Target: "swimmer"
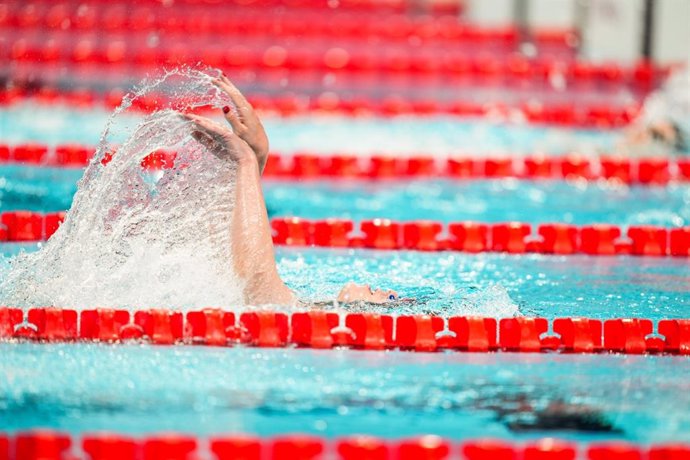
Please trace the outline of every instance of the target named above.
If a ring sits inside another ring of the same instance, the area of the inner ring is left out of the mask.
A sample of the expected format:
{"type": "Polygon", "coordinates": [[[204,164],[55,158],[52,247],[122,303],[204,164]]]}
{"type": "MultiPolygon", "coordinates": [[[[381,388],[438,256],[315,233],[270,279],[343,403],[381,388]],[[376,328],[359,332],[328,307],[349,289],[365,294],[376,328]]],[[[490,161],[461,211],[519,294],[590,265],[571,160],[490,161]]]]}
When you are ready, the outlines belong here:
{"type": "MultiPolygon", "coordinates": [[[[261,121],[247,100],[225,75],[213,81],[215,85],[229,96],[236,108],[236,112],[227,106],[223,108],[224,116],[230,127],[201,116],[189,114],[183,116],[193,124],[192,137],[220,159],[234,166],[236,170],[235,201],[230,227],[232,241],[238,243],[233,246],[233,260],[235,273],[245,284],[243,294],[245,303],[249,305],[306,305],[288,288],[280,277],[276,265],[270,225],[261,186],[260,179],[268,157],[269,142],[261,121]]],[[[398,294],[391,290],[373,289],[369,286],[347,283],[337,296],[337,302],[348,303],[360,302],[383,304],[398,300],[398,294]]]]}
{"type": "Polygon", "coordinates": [[[686,155],[690,154],[689,135],[690,137],[690,62],[685,67],[676,69],[660,89],[649,95],[645,101],[641,113],[630,128],[626,130],[624,138],[618,147],[620,152],[627,156],[665,156],[686,155]]]}

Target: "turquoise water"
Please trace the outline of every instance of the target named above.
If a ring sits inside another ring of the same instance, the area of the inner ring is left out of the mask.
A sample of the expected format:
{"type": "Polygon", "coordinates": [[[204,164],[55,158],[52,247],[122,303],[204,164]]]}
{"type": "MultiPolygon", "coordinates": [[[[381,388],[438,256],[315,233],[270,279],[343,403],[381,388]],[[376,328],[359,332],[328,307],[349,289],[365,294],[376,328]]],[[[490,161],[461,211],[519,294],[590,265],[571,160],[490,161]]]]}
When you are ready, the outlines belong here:
{"type": "Polygon", "coordinates": [[[401,182],[328,182],[324,181],[304,182],[265,182],[265,196],[269,212],[276,216],[295,216],[318,219],[330,217],[340,217],[358,220],[382,217],[404,221],[419,219],[431,219],[447,222],[468,220],[487,222],[519,221],[532,223],[563,222],[578,224],[607,223],[623,225],[654,224],[670,227],[688,225],[690,221],[690,185],[673,185],[666,187],[637,187],[611,186],[594,183],[572,184],[560,181],[484,180],[474,181],[420,180],[401,182]]]}
{"type": "Polygon", "coordinates": [[[430,354],[395,352],[373,352],[194,347],[0,344],[0,374],[7,377],[0,380],[0,424],[6,431],[42,426],[74,432],[113,430],[136,434],[165,431],[180,431],[202,435],[238,431],[268,435],[290,432],[307,432],[329,436],[362,433],[390,437],[433,433],[456,440],[473,437],[497,437],[518,440],[549,435],[580,441],[619,439],[641,442],[690,441],[690,398],[686,379],[679,379],[679,366],[687,366],[687,358],[594,355],[430,354]]]}
{"type": "MultiPolygon", "coordinates": [[[[690,393],[686,379],[688,358],[659,356],[485,354],[372,352],[124,345],[0,343],[0,428],[11,431],[41,426],[71,431],[111,430],[137,434],[169,430],[201,434],[242,431],[265,435],[300,431],[332,437],[361,432],[391,438],[432,432],[453,439],[490,436],[516,440],[548,436],[584,441],[619,439],[643,443],[690,440],[690,393]]],[[[392,307],[390,313],[483,314],[500,317],[515,315],[674,318],[690,314],[690,272],[686,259],[443,253],[303,248],[277,248],[278,269],[285,281],[305,299],[331,299],[348,280],[394,289],[417,302],[392,307]]],[[[672,226],[689,224],[690,202],[688,186],[622,188],[561,182],[493,181],[455,182],[436,180],[396,183],[265,182],[267,205],[272,215],[334,216],[355,218],[390,217],[395,219],[563,221],[582,224],[600,221],[623,224],[648,223],[672,226]]],[[[589,149],[608,149],[617,134],[473,122],[439,118],[390,120],[298,117],[285,120],[269,117],[266,122],[274,150],[367,153],[383,150],[391,154],[507,151],[564,153],[581,144],[589,149]]],[[[41,141],[53,145],[64,142],[95,143],[107,116],[105,112],[22,106],[0,111],[1,142],[41,141]]],[[[0,165],[0,210],[29,209],[46,212],[69,208],[81,170],[0,165]]],[[[0,273],[20,250],[35,251],[39,245],[0,244],[0,273]]]]}
{"type": "Polygon", "coordinates": [[[43,212],[50,212],[63,211],[69,209],[74,195],[77,189],[77,183],[83,174],[83,170],[74,168],[54,168],[30,167],[13,164],[0,165],[0,210],[4,211],[13,210],[27,210],[43,212]]]}
{"type": "MultiPolygon", "coordinates": [[[[686,259],[668,258],[603,257],[448,253],[434,254],[411,251],[384,251],[305,248],[277,248],[277,259],[279,272],[288,285],[304,299],[319,300],[333,299],[346,282],[368,283],[375,287],[394,289],[403,297],[417,299],[414,303],[383,310],[390,313],[476,314],[503,317],[519,313],[532,316],[537,315],[551,318],[563,316],[585,316],[604,319],[617,317],[674,318],[687,318],[690,313],[690,272],[686,259]]],[[[8,258],[20,250],[35,250],[36,245],[0,244],[0,268],[8,262],[8,258]]],[[[132,305],[139,308],[148,306],[132,305]]]]}
{"type": "MultiPolygon", "coordinates": [[[[489,123],[485,120],[462,119],[451,117],[432,117],[364,118],[301,116],[286,118],[268,116],[262,118],[274,151],[289,153],[302,150],[331,154],[340,153],[368,154],[375,152],[410,154],[445,154],[463,152],[474,154],[505,152],[561,154],[574,151],[611,150],[620,134],[614,131],[577,130],[521,124],[489,123]]],[[[0,109],[1,138],[4,142],[15,143],[30,141],[44,142],[51,145],[72,141],[95,146],[110,113],[100,109],[78,110],[57,106],[20,105],[6,109],[0,109]]]]}
{"type": "MultiPolygon", "coordinates": [[[[623,225],[650,224],[672,227],[690,224],[690,185],[676,184],[663,187],[636,187],[614,186],[596,183],[568,183],[560,181],[481,180],[471,181],[431,180],[366,182],[348,181],[285,181],[265,180],[264,185],[265,197],[270,216],[297,216],[316,219],[331,217],[340,217],[358,220],[382,217],[405,221],[419,219],[433,219],[445,222],[468,220],[495,222],[515,220],[533,223],[552,222],[567,222],[576,224],[607,223],[623,225]]],[[[32,167],[17,165],[0,165],[0,210],[23,209],[49,212],[69,209],[81,171],[77,169],[32,167]]]]}

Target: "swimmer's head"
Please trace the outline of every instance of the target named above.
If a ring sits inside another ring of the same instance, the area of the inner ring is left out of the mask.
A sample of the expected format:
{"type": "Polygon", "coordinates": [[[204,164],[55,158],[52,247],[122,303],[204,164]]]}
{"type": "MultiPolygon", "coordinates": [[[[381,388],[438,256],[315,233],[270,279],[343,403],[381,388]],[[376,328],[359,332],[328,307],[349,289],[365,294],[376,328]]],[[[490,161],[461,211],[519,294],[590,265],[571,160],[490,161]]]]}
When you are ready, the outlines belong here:
{"type": "Polygon", "coordinates": [[[649,124],[650,125],[632,127],[628,132],[620,150],[625,154],[635,156],[655,156],[659,155],[664,156],[688,153],[688,146],[684,134],[678,125],[669,121],[662,121],[649,124]]]}
{"type": "Polygon", "coordinates": [[[338,295],[337,300],[338,302],[342,303],[365,302],[375,304],[384,304],[397,301],[399,297],[396,291],[379,289],[374,290],[368,285],[359,285],[351,282],[345,285],[338,295]]]}

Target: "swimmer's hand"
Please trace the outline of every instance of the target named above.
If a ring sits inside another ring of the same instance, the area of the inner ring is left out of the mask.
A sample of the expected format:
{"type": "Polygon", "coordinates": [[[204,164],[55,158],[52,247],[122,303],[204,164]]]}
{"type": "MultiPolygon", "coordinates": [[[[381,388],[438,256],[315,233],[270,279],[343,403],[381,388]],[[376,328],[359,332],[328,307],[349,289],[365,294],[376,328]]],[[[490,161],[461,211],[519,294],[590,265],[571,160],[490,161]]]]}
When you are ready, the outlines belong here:
{"type": "Polygon", "coordinates": [[[208,118],[192,114],[184,114],[183,117],[192,123],[193,127],[192,133],[192,137],[219,158],[223,160],[231,160],[239,163],[252,162],[257,162],[253,149],[242,139],[225,126],[219,124],[208,118]]]}
{"type": "Polygon", "coordinates": [[[224,74],[221,77],[213,80],[213,84],[215,85],[229,96],[237,109],[237,113],[231,108],[227,106],[223,108],[224,115],[226,119],[232,127],[234,133],[247,143],[255,153],[261,173],[263,171],[268,158],[269,142],[263,126],[259,118],[251,105],[242,94],[230,81],[224,74]]]}

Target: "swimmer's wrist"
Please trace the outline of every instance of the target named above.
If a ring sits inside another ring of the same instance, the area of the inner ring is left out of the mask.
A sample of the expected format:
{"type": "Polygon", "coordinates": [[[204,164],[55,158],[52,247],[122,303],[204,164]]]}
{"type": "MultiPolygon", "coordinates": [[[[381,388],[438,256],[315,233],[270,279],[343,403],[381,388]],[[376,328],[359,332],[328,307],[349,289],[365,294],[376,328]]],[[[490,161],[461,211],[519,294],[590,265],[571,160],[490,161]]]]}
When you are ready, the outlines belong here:
{"type": "Polygon", "coordinates": [[[243,155],[237,159],[237,168],[245,170],[252,170],[258,169],[259,165],[254,154],[250,155],[243,155]]]}
{"type": "Polygon", "coordinates": [[[237,156],[236,160],[238,164],[238,166],[243,167],[249,167],[258,166],[257,159],[253,152],[248,153],[243,153],[237,156]]]}

